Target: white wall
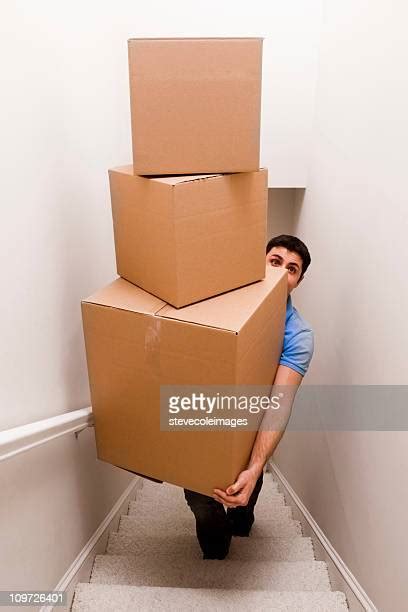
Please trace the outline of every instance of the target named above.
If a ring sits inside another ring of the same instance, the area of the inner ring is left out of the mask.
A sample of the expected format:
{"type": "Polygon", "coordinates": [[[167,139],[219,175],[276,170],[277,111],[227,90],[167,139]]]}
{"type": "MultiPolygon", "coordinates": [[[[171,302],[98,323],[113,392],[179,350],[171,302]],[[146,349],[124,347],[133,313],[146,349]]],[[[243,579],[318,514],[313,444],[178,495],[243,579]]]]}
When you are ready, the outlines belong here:
{"type": "Polygon", "coordinates": [[[248,2],[244,3],[244,8],[234,22],[247,21],[249,26],[260,35],[264,36],[261,129],[261,165],[268,167],[268,185],[275,188],[302,187],[307,186],[307,172],[311,141],[311,134],[314,106],[318,59],[318,49],[321,27],[323,0],[291,0],[287,2],[272,0],[259,0],[250,6],[255,8],[253,15],[248,19],[248,2]]]}
{"type": "Polygon", "coordinates": [[[277,188],[268,190],[268,206],[267,237],[268,240],[275,236],[282,234],[293,234],[293,230],[296,205],[296,198],[299,192],[303,193],[303,190],[277,188]]]}
{"type": "MultiPolygon", "coordinates": [[[[408,49],[406,30],[408,11],[405,3],[355,0],[327,0],[321,45],[316,112],[309,180],[303,204],[298,203],[295,232],[310,246],[312,264],[302,284],[293,295],[294,303],[314,327],[316,336],[315,355],[304,384],[408,385],[408,329],[407,240],[408,218],[406,187],[408,123],[408,86],[406,76],[408,49]]],[[[381,611],[405,610],[408,594],[406,571],[408,564],[407,508],[408,504],[408,432],[370,432],[286,433],[275,455],[279,466],[336,548],[381,611]]]]}
{"type": "Polygon", "coordinates": [[[19,455],[0,464],[0,483],[1,493],[0,516],[0,590],[54,589],[69,567],[118,500],[134,476],[109,464],[96,460],[93,427],[81,431],[78,438],[71,434],[19,455]]]}

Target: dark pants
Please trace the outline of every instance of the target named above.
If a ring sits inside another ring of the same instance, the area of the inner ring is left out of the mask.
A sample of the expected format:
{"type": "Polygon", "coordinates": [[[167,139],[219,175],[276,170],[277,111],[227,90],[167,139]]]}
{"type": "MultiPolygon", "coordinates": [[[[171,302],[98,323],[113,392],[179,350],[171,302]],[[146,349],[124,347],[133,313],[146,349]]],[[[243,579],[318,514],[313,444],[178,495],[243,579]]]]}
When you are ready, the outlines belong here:
{"type": "Polygon", "coordinates": [[[254,520],[254,508],[263,483],[263,473],[260,474],[247,505],[234,508],[229,508],[225,511],[224,506],[213,498],[184,488],[185,498],[196,519],[196,533],[203,555],[203,559],[224,559],[228,553],[232,535],[243,536],[248,536],[254,520]]]}

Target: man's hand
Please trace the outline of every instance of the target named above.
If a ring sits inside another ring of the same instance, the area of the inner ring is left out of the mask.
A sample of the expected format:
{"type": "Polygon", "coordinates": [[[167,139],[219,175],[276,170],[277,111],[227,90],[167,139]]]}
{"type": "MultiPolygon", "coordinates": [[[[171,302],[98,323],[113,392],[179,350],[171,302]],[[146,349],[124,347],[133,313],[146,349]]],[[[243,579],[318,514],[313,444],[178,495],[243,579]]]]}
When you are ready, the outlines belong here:
{"type": "Polygon", "coordinates": [[[229,507],[246,506],[253,491],[256,483],[260,475],[260,471],[258,474],[254,469],[246,469],[240,473],[236,481],[224,491],[220,489],[214,489],[214,494],[213,496],[215,500],[229,507]]]}

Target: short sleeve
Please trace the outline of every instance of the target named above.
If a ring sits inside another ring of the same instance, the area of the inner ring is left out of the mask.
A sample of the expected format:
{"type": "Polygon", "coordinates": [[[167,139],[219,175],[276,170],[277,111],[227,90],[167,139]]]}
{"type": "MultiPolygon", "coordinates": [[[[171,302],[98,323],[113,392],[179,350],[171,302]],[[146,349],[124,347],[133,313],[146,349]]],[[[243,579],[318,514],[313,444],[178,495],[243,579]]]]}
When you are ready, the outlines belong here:
{"type": "Polygon", "coordinates": [[[285,338],[283,349],[279,363],[292,369],[304,376],[307,371],[314,352],[314,337],[313,330],[309,328],[300,330],[288,339],[285,338]]]}

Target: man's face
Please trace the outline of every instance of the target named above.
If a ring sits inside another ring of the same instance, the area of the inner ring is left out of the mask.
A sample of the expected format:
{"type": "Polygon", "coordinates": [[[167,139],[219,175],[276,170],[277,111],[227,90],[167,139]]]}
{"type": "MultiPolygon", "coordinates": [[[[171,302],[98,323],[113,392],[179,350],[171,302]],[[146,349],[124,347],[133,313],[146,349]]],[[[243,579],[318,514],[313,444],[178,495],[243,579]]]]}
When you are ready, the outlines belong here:
{"type": "Polygon", "coordinates": [[[302,259],[296,252],[290,251],[284,247],[280,246],[275,246],[266,254],[266,264],[276,267],[282,267],[287,269],[288,273],[288,296],[294,288],[299,284],[302,271],[302,259]]]}

